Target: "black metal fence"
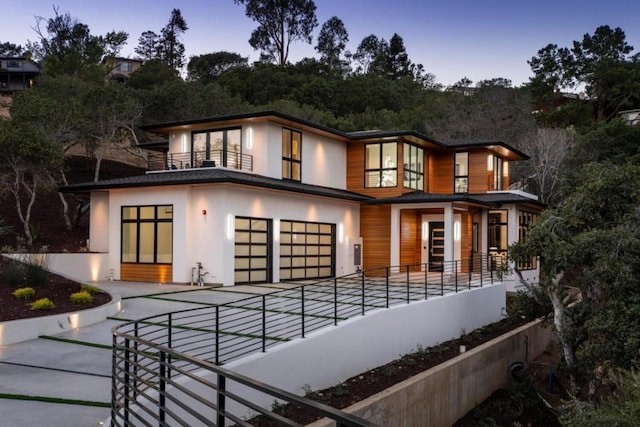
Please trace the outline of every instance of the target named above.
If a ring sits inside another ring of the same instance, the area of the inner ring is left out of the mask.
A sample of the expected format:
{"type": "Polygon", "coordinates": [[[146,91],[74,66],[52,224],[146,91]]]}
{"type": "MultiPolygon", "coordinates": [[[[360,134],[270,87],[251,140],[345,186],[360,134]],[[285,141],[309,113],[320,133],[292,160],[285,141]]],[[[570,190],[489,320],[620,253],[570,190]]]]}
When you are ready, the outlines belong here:
{"type": "Polygon", "coordinates": [[[224,167],[248,171],[253,171],[253,156],[238,152],[218,150],[211,150],[207,152],[203,151],[179,153],[149,153],[147,160],[147,168],[152,171],[167,170],[176,170],[206,167],[224,167]]]}
{"type": "Polygon", "coordinates": [[[113,328],[113,349],[112,424],[123,426],[162,422],[168,425],[201,422],[205,425],[243,424],[238,413],[261,414],[284,425],[292,425],[268,408],[260,407],[240,395],[225,388],[228,381],[257,393],[265,393],[275,399],[295,403],[309,410],[334,419],[343,425],[369,425],[364,421],[351,418],[340,412],[284,391],[260,383],[223,369],[219,366],[253,353],[266,351],[269,347],[298,338],[303,338],[311,332],[370,311],[488,285],[501,278],[501,268],[489,257],[483,255],[467,260],[441,263],[378,268],[332,279],[290,287],[224,304],[209,306],[148,317],[113,328]],[[201,392],[183,386],[187,379],[201,392]],[[200,418],[205,413],[211,414],[206,421],[200,418]],[[204,379],[215,375],[218,381],[204,379]]]}

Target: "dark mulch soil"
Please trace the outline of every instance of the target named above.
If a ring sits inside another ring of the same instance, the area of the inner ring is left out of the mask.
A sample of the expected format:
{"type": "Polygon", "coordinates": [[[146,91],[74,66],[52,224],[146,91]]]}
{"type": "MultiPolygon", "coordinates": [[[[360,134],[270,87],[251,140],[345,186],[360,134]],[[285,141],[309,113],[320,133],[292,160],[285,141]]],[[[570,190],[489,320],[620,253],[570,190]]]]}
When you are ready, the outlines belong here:
{"type": "Polygon", "coordinates": [[[25,281],[17,286],[10,287],[6,280],[6,274],[9,268],[11,261],[5,257],[0,257],[0,322],[4,321],[45,316],[87,309],[105,304],[111,300],[110,295],[101,292],[94,294],[92,303],[77,305],[70,300],[70,294],[80,291],[81,284],[57,275],[49,273],[46,282],[40,286],[31,285],[25,281]],[[11,294],[18,287],[34,287],[36,297],[30,301],[19,300],[11,294]],[[31,310],[30,305],[33,301],[45,297],[50,299],[56,305],[51,311],[37,311],[31,310]]]}
{"type": "MultiPolygon", "coordinates": [[[[460,346],[464,345],[469,350],[482,344],[528,322],[528,320],[508,318],[484,327],[473,332],[430,348],[419,348],[413,353],[405,355],[390,363],[357,375],[336,386],[319,391],[305,390],[305,396],[338,409],[345,408],[439,364],[451,359],[460,354],[460,346]]],[[[303,424],[312,422],[317,418],[302,409],[289,405],[275,407],[276,412],[303,424]]],[[[252,420],[252,424],[260,426],[274,426],[279,425],[259,417],[252,420]]],[[[544,408],[538,408],[533,412],[526,414],[531,417],[524,425],[542,425],[540,424],[530,424],[531,420],[535,420],[544,408]]],[[[461,426],[478,425],[477,421],[473,424],[461,424],[461,426]]],[[[549,427],[559,425],[548,423],[549,427]]],[[[550,417],[556,418],[551,412],[550,417]]],[[[508,423],[499,425],[512,425],[508,423]]]]}

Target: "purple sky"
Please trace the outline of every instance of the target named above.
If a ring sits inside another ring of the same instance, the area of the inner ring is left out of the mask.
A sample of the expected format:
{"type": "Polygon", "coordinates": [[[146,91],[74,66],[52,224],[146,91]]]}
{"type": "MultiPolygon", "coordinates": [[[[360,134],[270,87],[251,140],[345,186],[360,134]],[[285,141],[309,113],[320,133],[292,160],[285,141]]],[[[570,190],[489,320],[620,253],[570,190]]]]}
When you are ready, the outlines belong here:
{"type": "MultiPolygon", "coordinates": [[[[527,81],[531,74],[527,61],[541,48],[550,43],[566,46],[602,25],[621,28],[625,31],[628,43],[640,50],[640,0],[539,0],[533,1],[507,0],[315,0],[319,24],[315,36],[323,22],[336,15],[345,23],[350,39],[347,48],[353,52],[362,39],[371,33],[388,41],[395,32],[402,37],[411,61],[422,64],[443,85],[451,84],[466,76],[475,82],[496,77],[509,78],[516,86],[527,81]]],[[[237,52],[253,61],[260,56],[247,43],[256,24],[244,15],[244,6],[237,6],[233,0],[184,0],[178,1],[156,0],[32,0],[26,3],[9,1],[2,7],[3,22],[0,26],[0,40],[24,45],[27,40],[35,40],[35,16],[53,17],[53,3],[58,6],[61,13],[68,12],[90,27],[92,34],[103,34],[114,29],[129,32],[129,43],[122,52],[123,56],[133,56],[139,35],[148,29],[157,32],[167,23],[172,9],[179,8],[189,27],[183,39],[188,56],[224,50],[237,52]]],[[[292,48],[289,61],[296,62],[306,56],[318,56],[312,46],[297,42],[292,48]]]]}

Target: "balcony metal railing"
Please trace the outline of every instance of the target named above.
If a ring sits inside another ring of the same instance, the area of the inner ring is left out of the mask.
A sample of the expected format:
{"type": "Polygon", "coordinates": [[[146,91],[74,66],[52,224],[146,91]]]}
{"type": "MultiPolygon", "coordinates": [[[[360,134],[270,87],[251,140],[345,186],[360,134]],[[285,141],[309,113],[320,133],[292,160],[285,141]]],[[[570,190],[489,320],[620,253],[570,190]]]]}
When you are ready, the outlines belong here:
{"type": "Polygon", "coordinates": [[[253,171],[253,156],[245,154],[239,152],[219,150],[210,150],[209,152],[203,151],[179,153],[150,153],[147,160],[147,168],[151,171],[188,169],[206,167],[223,167],[247,171],[253,171]]]}
{"type": "Polygon", "coordinates": [[[210,304],[200,308],[158,315],[127,323],[113,329],[113,351],[112,426],[124,426],[151,423],[162,420],[168,424],[188,424],[187,419],[199,419],[205,425],[245,424],[239,421],[238,413],[229,413],[230,402],[243,407],[242,414],[252,411],[283,425],[296,424],[227,390],[228,383],[237,383],[278,400],[298,405],[321,416],[335,419],[338,425],[368,425],[366,421],[350,418],[341,412],[228,371],[218,366],[296,338],[303,338],[312,331],[333,325],[354,316],[364,315],[368,311],[435,297],[492,284],[501,278],[502,269],[499,260],[483,255],[466,260],[429,264],[408,265],[372,269],[345,276],[292,287],[220,305],[210,304]],[[200,388],[207,388],[206,392],[193,393],[184,388],[184,379],[190,379],[200,388]],[[217,415],[207,422],[200,419],[203,408],[217,415]],[[219,380],[215,383],[203,379],[202,372],[214,373],[219,380]]]}

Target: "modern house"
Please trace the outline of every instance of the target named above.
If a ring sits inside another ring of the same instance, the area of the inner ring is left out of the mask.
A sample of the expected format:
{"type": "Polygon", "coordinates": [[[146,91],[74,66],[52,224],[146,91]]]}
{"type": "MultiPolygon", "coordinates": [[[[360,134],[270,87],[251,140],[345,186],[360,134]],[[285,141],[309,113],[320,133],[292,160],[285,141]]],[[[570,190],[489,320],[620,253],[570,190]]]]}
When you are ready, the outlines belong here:
{"type": "MultiPolygon", "coordinates": [[[[61,187],[63,192],[87,192],[91,193],[90,251],[108,253],[111,276],[118,280],[189,283],[204,277],[204,282],[228,285],[336,277],[376,267],[411,265],[412,271],[442,270],[446,264],[463,273],[479,268],[473,260],[485,253],[497,265],[506,258],[508,245],[523,238],[542,207],[535,196],[518,191],[508,191],[510,162],[526,160],[528,156],[503,142],[487,141],[442,142],[412,131],[373,131],[346,133],[274,111],[270,111],[143,126],[143,130],[163,137],[165,142],[149,144],[149,171],[144,175],[61,187]]],[[[532,279],[538,276],[537,261],[519,267],[532,279]]]]}
{"type": "Polygon", "coordinates": [[[24,57],[0,57],[0,93],[11,93],[24,90],[34,85],[37,78],[40,74],[40,67],[35,63],[24,57]]]}
{"type": "Polygon", "coordinates": [[[138,70],[142,66],[143,62],[141,59],[117,57],[107,57],[104,61],[108,68],[109,72],[109,78],[114,81],[121,82],[125,82],[130,78],[132,73],[138,70]]]}

